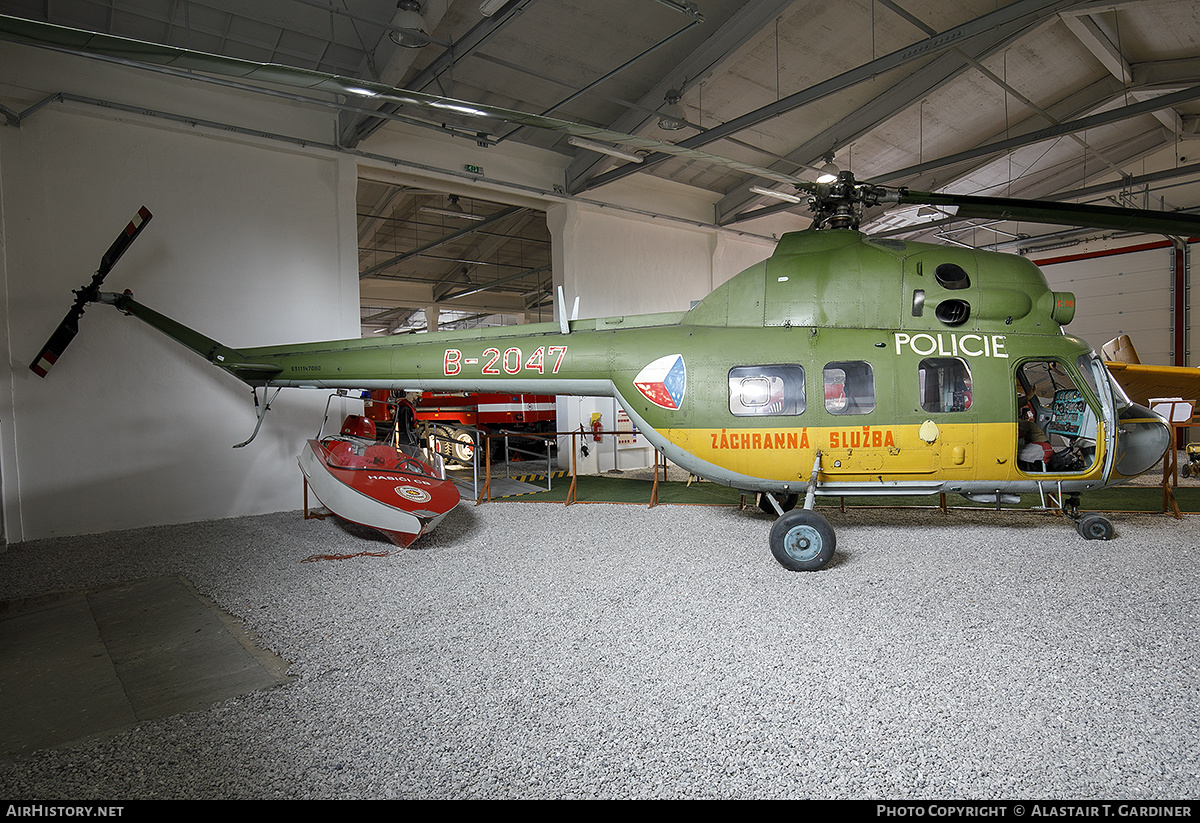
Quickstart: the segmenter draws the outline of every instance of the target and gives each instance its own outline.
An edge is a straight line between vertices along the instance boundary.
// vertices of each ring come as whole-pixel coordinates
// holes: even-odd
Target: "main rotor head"
[[[799,189],[807,191],[809,195],[808,204],[813,214],[813,226],[819,229],[844,229],[857,230],[861,222],[865,208],[888,202],[898,202],[902,190],[893,189],[857,182],[851,171],[840,171],[836,180],[830,183],[816,183],[797,185]]]

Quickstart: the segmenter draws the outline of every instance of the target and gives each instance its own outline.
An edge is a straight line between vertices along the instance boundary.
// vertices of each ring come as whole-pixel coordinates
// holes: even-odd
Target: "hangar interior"
[[[588,317],[685,309],[735,273],[768,255],[778,235],[810,224],[807,206],[779,198],[787,188],[717,164],[625,145],[625,160],[561,132],[304,87],[312,75],[353,78],[665,141],[812,180],[828,162],[863,180],[927,190],[1181,210],[1200,202],[1191,148],[1198,133],[1196,10],[1184,0],[1127,3],[858,0],[850,3],[623,0],[613,3],[348,0],[265,0],[251,4],[187,0],[4,0],[0,14],[278,68],[271,83],[238,78],[231,62],[209,72],[179,69],[149,57],[5,39],[3,163],[10,412],[1,416],[5,534],[13,540],[295,508],[289,446],[314,425],[316,401],[298,397],[279,404],[254,454],[228,449],[254,421],[250,400],[181,354],[94,308],[56,380],[36,380],[21,365],[120,223],[145,203],[157,217],[149,235],[122,265],[137,297],[232,345],[518,323],[553,318],[557,288]],[[1095,348],[1120,332],[1132,335],[1147,362],[1188,364],[1186,294],[1172,294],[1189,249],[1144,252],[1153,276],[1124,276],[1125,255],[1078,257],[1092,249],[1144,248],[1145,237],[1001,220],[958,220],[933,208],[875,208],[861,226],[872,235],[1012,251],[1048,262],[1047,273],[1095,299],[1081,301],[1079,327]],[[105,433],[57,452],[40,433],[82,428]],[[590,413],[578,403],[559,411],[568,430]],[[79,467],[66,481],[57,467],[68,461]],[[146,506],[120,505],[133,489]],[[99,398],[81,415],[78,397]]]
[[[291,391],[278,398],[251,448],[235,448],[255,427],[255,400],[245,386],[108,306],[90,306],[69,351],[44,380],[27,367],[114,235],[144,205],[155,215],[106,282],[215,339],[239,347],[551,321],[578,299],[582,318],[685,311],[813,217],[781,182],[755,178],[745,164],[813,181],[831,165],[861,180],[921,190],[1194,213],[1200,207],[1200,7],[1193,0],[0,0],[0,508],[9,599],[81,586],[184,573],[279,647],[303,682],[166,719],[141,714],[113,746],[89,740],[82,767],[49,758],[0,772],[11,797],[48,788],[77,797],[996,797],[1023,788],[1038,797],[1196,796],[1195,547],[1188,528],[1156,519],[1084,557],[1062,550],[1055,525],[997,527],[983,516],[916,526],[916,540],[898,515],[849,514],[847,543],[859,544],[832,576],[786,576],[761,555],[762,521],[662,511],[639,526],[533,506],[531,521],[488,531],[487,515],[467,512],[404,566],[301,566],[271,553],[302,501],[297,446],[317,431],[325,394]],[[1097,348],[1119,333],[1135,339],[1144,363],[1199,365],[1190,350],[1190,239],[962,217],[935,207],[872,207],[861,224],[865,233],[1029,257],[1051,282],[1080,298],[1072,330]],[[476,115],[472,103],[631,136],[621,143]],[[313,552],[361,551],[361,536],[314,524],[298,544]],[[593,397],[559,401],[559,428],[570,429],[611,408]],[[287,580],[265,595],[250,584],[270,568]],[[655,140],[735,161],[659,152]],[[353,755],[376,756],[375,772],[347,766]],[[196,58],[173,66],[155,44]],[[187,586],[167,580],[172,596],[193,605]],[[175,524],[198,524],[202,535],[159,531]],[[645,549],[686,544],[690,557]]]

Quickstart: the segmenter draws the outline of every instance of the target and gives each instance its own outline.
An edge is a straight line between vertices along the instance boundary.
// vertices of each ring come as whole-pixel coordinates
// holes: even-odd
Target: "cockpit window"
[[[1076,363],[1078,369],[1082,375],[1086,384],[1097,397],[1101,396],[1099,389],[1096,383],[1095,377],[1092,371],[1093,360],[1093,356],[1088,354],[1078,356]]]
[[[1016,373],[1018,408],[1018,465],[1027,472],[1086,472],[1096,460],[1097,414],[1064,364],[1053,360],[1024,362]],[[1081,371],[1087,376],[1090,368]]]
[[[736,416],[797,415],[805,411],[804,368],[795,364],[758,366],[739,366],[729,370],[729,411]]]
[[[1125,391],[1104,364],[1102,360],[1093,353],[1089,355],[1081,355],[1078,360],[1079,369],[1085,376],[1089,385],[1104,402],[1105,395],[1097,386],[1095,381],[1098,379],[1107,383],[1111,389],[1116,409],[1120,410],[1133,405],[1133,401],[1129,398]]]
[[[1109,373],[1109,382],[1113,391],[1116,407],[1119,410],[1127,408],[1134,404],[1118,381]]]

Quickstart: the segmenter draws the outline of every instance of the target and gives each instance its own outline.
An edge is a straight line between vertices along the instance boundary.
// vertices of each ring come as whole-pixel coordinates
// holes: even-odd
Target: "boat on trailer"
[[[453,481],[447,478],[441,457],[415,446],[377,440],[375,422],[365,416],[351,414],[346,417],[338,434],[309,439],[298,460],[306,484],[323,506],[339,518],[380,531],[396,546],[407,547],[423,534],[435,527],[460,501],[460,493]]]

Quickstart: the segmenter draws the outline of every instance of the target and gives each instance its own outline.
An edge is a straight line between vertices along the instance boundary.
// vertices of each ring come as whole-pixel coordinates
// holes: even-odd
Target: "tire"
[[[792,571],[815,571],[824,567],[833,556],[836,546],[836,540],[833,528],[824,517],[810,509],[791,510],[778,518],[772,527],[770,535],[770,543],[772,554],[781,565]]]
[[[1086,540],[1111,540],[1114,535],[1114,528],[1112,523],[1108,518],[1096,513],[1088,513],[1081,516],[1076,523],[1077,532]]]
[[[452,458],[460,464],[466,466],[472,466],[475,447],[475,440],[473,434],[469,431],[461,429],[455,429],[450,431],[450,436],[453,441],[450,445]]]

